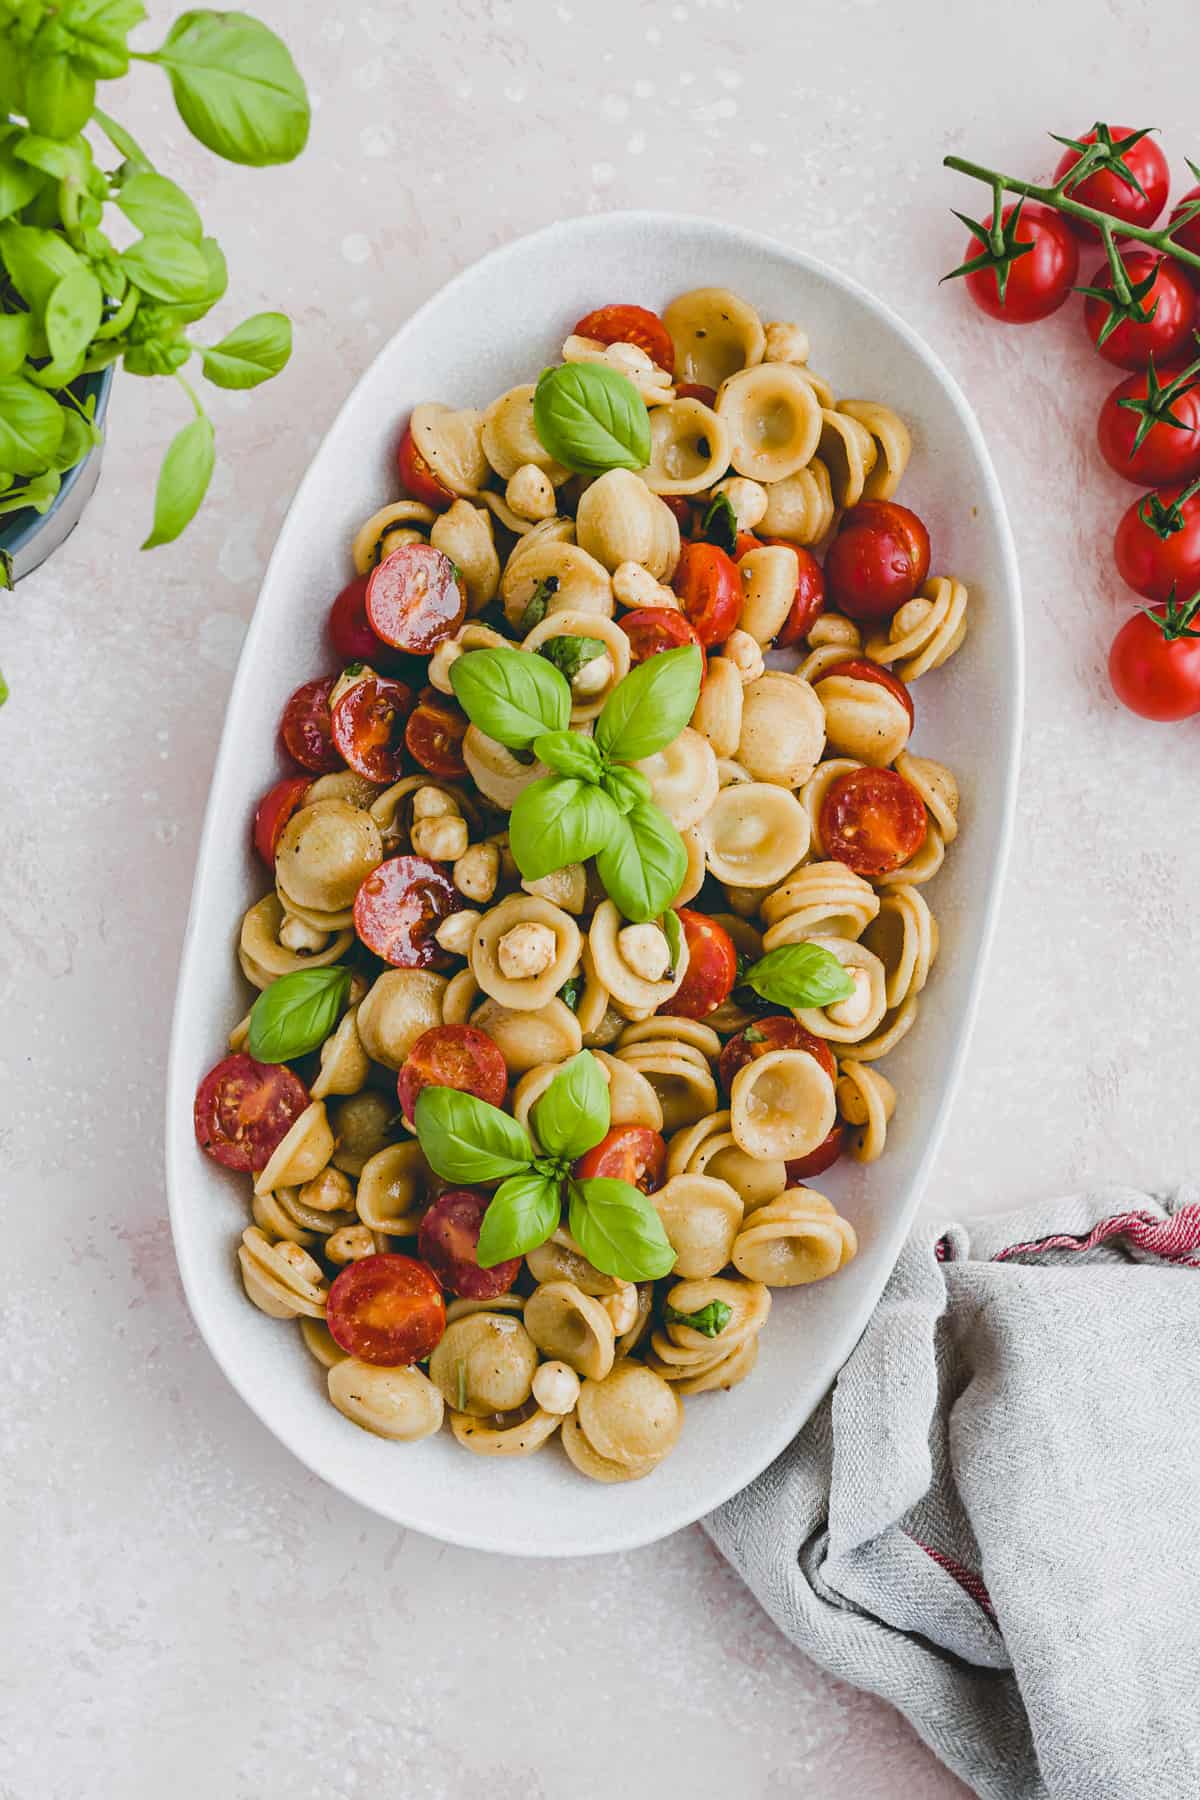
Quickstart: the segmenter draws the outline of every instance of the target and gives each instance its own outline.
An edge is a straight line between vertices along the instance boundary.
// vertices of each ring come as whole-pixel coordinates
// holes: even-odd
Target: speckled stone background
[[[1161,126],[1177,172],[1197,153],[1189,0],[1160,0],[1152,15],[1129,0],[1011,0],[986,28],[984,7],[855,0],[828,9],[746,0],[339,6],[328,0],[268,0],[257,9],[287,35],[318,101],[311,146],[299,166],[258,174],[214,162],[181,129],[158,73],[146,67],[103,100],[199,198],[234,272],[220,323],[278,304],[294,313],[298,348],[286,376],[251,396],[209,391],[221,458],[203,517],[179,545],[142,557],[154,470],[186,404],[168,385],[119,380],[99,496],[65,551],[0,605],[0,659],[14,692],[0,719],[6,773],[0,793],[0,1181],[7,1203],[0,1553],[0,1797],[12,1800],[275,1800],[446,1797],[481,1790],[500,1800],[705,1795],[947,1799],[963,1791],[887,1708],[826,1678],[790,1650],[696,1529],[640,1553],[576,1565],[503,1562],[400,1533],[325,1490],[273,1443],[228,1388],[190,1324],[175,1274],[160,1171],[161,1089],[173,984],[207,782],[241,638],[283,509],[328,420],[377,347],[419,301],[487,248],[559,215],[646,203],[736,220],[802,246],[885,293],[958,373],[988,432],[1014,518],[1028,599],[1029,701],[1017,844],[974,1048],[928,1204],[977,1213],[1106,1176],[1155,1186],[1196,1171],[1200,1121],[1190,1080],[1200,988],[1191,923],[1200,861],[1194,836],[1200,727],[1145,727],[1113,707],[1102,665],[1127,599],[1109,565],[1110,530],[1132,491],[1098,465],[1091,425],[1107,379],[1083,349],[1077,313],[1024,333],[991,327],[936,276],[958,259],[961,235],[946,209],[982,207],[982,191],[940,169],[950,148],[1032,173],[1053,166],[1045,129],[1078,132],[1094,119]],[[149,45],[171,14],[154,3]]]

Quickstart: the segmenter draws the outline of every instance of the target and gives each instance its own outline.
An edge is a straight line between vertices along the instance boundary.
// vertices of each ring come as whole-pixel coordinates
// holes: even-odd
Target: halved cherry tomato
[[[829,856],[865,876],[876,877],[901,867],[922,847],[928,830],[925,806],[917,790],[893,769],[862,768],[847,772],[830,785],[819,813],[819,834]]]
[[[464,1023],[435,1026],[422,1034],[411,1049],[397,1076],[397,1092],[405,1120],[412,1126],[419,1094],[426,1086],[442,1086],[469,1093],[495,1107],[503,1106],[508,1084],[507,1067],[499,1047],[487,1033]]]
[[[1140,320],[1126,316],[1100,341],[1115,307],[1120,311],[1107,262],[1095,271],[1088,285],[1109,295],[1106,301],[1089,294],[1084,309],[1085,326],[1099,354],[1114,365],[1133,370],[1145,368],[1152,357],[1160,366],[1185,351],[1190,342],[1196,316],[1196,294],[1182,265],[1159,253],[1140,249],[1125,249],[1120,255],[1130,286],[1139,288],[1149,280],[1150,286],[1134,303],[1139,313],[1152,315]]]
[[[445,1331],[445,1304],[442,1290],[432,1271],[417,1259],[394,1253],[381,1253],[359,1259],[344,1267],[330,1286],[325,1323],[338,1346],[361,1361],[380,1366],[408,1366],[426,1358],[439,1343]]]
[[[511,1289],[522,1267],[520,1256],[484,1269],[477,1260],[478,1237],[492,1196],[467,1189],[451,1189],[442,1193],[423,1216],[418,1233],[418,1251],[443,1287],[453,1293],[470,1299],[493,1299]]]
[[[331,607],[327,622],[327,635],[340,660],[345,664],[361,661],[389,673],[398,659],[396,651],[384,643],[371,627],[366,611],[366,592],[369,576],[357,576],[340,591]]]
[[[405,742],[411,755],[420,766],[435,775],[446,779],[465,775],[466,769],[461,747],[469,721],[454,702],[432,687],[424,688],[405,728]]]
[[[1115,472],[1144,487],[1189,481],[1200,473],[1200,373],[1174,365],[1131,375],[1111,392],[1103,403],[1098,422],[1098,441],[1103,458]],[[1153,418],[1141,444],[1135,449],[1135,439],[1146,415]],[[1131,400],[1141,404],[1133,410],[1123,403]]]
[[[463,904],[444,867],[417,855],[395,857],[380,864],[359,887],[354,904],[354,927],[360,939],[371,951],[396,968],[444,968],[452,959],[438,945],[434,935],[441,922]]]
[[[796,589],[789,613],[775,639],[776,646],[788,647],[803,639],[817,618],[823,613],[825,605],[825,579],[820,565],[808,550],[780,538],[764,536],[755,543],[790,549],[796,557],[798,568]]]
[[[679,600],[683,616],[692,627],[700,644],[707,649],[723,643],[737,624],[742,604],[742,587],[736,563],[715,544],[694,541],[684,545],[670,582]]]
[[[659,496],[675,516],[682,537],[686,537],[693,528],[694,518],[694,507],[687,495],[663,495]]]
[[[415,445],[410,426],[406,426],[398,447],[397,463],[400,480],[410,496],[438,511],[446,510],[456,498],[455,494],[441,482]]]
[[[342,767],[342,759],[333,741],[329,699],[336,680],[333,675],[306,682],[292,694],[285,707],[280,726],[280,739],[287,752],[295,762],[316,774],[329,773]]]
[[[911,727],[915,722],[914,707],[910,692],[905,683],[888,670],[866,659],[851,658],[823,670],[820,679],[835,675],[850,677],[884,687],[905,707]]]
[[[1003,301],[1001,297],[995,267],[978,268],[965,276],[964,284],[975,305],[998,321],[1019,324],[1035,322],[1048,317],[1066,302],[1077,278],[1079,258],[1078,242],[1065,216],[1050,207],[1025,202],[1012,239],[1015,246],[1033,245],[1010,262]],[[964,251],[964,261],[972,259],[989,247],[973,232]],[[1015,211],[1015,204],[1002,209],[1002,223],[1007,227]],[[990,231],[994,215],[990,212],[982,222]]]
[[[1114,693],[1125,706],[1142,718],[1155,721],[1176,721],[1200,713],[1200,622],[1196,619],[1194,606],[1170,603],[1150,613],[1139,610],[1119,629],[1110,650],[1109,673]]]
[[[736,982],[737,958],[735,946],[727,931],[713,919],[695,910],[679,906],[676,910],[683,929],[688,948],[688,965],[682,984],[673,996],[659,1010],[673,1015],[696,1019],[704,1018],[727,999]]]
[[[198,1144],[204,1152],[227,1168],[259,1173],[310,1101],[305,1086],[286,1064],[262,1064],[244,1052],[225,1057],[206,1074],[197,1090],[194,1105],[194,1127]]]
[[[1169,168],[1163,152],[1150,136],[1144,135],[1127,148],[1125,141],[1137,135],[1133,128],[1096,126],[1076,141],[1088,147],[1107,133],[1125,166],[1135,178],[1141,192],[1114,169],[1103,166],[1066,190],[1068,197],[1126,223],[1149,229],[1161,212],[1169,193]],[[1060,159],[1053,178],[1058,181],[1080,161],[1081,152],[1069,148]],[[1084,239],[1096,240],[1100,233],[1087,221],[1071,219],[1072,228]]]
[[[259,855],[269,868],[274,868],[278,841],[288,820],[301,804],[311,783],[310,776],[285,777],[274,785],[261,799],[255,813],[253,828],[253,841]]]
[[[580,1180],[606,1178],[623,1180],[647,1194],[663,1186],[666,1168],[666,1145],[662,1135],[650,1128],[634,1126],[619,1126],[611,1129],[600,1142],[575,1163],[573,1173]]]
[[[833,1081],[836,1077],[836,1064],[834,1056],[827,1043],[810,1032],[795,1019],[786,1015],[770,1015],[756,1021],[728,1040],[721,1053],[718,1066],[719,1078],[726,1092],[730,1090],[734,1077],[748,1063],[773,1051],[799,1049],[812,1055]]]
[[[366,611],[371,628],[390,646],[416,654],[427,655],[456,631],[466,615],[467,599],[462,578],[451,559],[427,543],[409,543],[399,546],[369,574],[366,595]]]
[[[404,684],[369,670],[340,696],[332,708],[333,739],[348,766],[368,780],[383,785],[396,781],[403,774],[404,721],[412,704],[411,690]]]
[[[839,1121],[831,1129],[824,1141],[805,1157],[789,1160],[785,1164],[789,1186],[802,1183],[810,1177],[821,1174],[839,1160],[845,1148],[845,1125]]]
[[[694,398],[711,409],[715,406],[717,395],[716,390],[705,384],[697,383],[684,383],[676,385],[676,398]]]
[[[1132,502],[1117,526],[1114,545],[1116,565],[1125,582],[1144,598],[1165,603],[1173,592],[1186,598],[1200,590],[1200,489],[1192,493],[1189,488],[1177,486],[1160,489]]]
[[[1173,241],[1181,247],[1200,256],[1200,210],[1194,212],[1173,234]],[[1171,227],[1191,207],[1200,203],[1200,186],[1196,186],[1185,193],[1170,215]],[[1187,273],[1194,284],[1200,284],[1200,270],[1188,266]]]
[[[631,660],[636,666],[652,656],[688,644],[695,644],[703,650],[695,630],[681,614],[665,608],[636,608],[622,615],[617,622],[630,640]]]
[[[836,608],[855,620],[873,621],[890,617],[915,594],[928,575],[930,556],[929,535],[922,521],[911,510],[889,501],[862,501],[845,514],[825,558],[824,573],[827,596]]]
[[[675,357],[674,345],[669,332],[657,314],[638,305],[613,303],[603,306],[584,315],[574,326],[574,335],[592,338],[606,345],[617,343],[630,343],[645,352],[655,364],[669,373],[673,372]]]
[[[766,540],[746,531],[737,531],[735,542],[734,561],[738,562],[751,550],[762,547]]]

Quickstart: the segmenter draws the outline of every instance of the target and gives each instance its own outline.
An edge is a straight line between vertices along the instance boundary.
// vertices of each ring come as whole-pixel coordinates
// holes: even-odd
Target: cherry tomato
[[[442,1290],[432,1271],[415,1258],[394,1253],[381,1253],[355,1260],[342,1269],[330,1287],[325,1321],[335,1342],[349,1354],[366,1363],[382,1366],[412,1365],[428,1356],[441,1340],[445,1330],[445,1304]]]
[[[617,622],[630,640],[632,662],[636,665],[646,661],[650,656],[688,644],[701,644],[696,631],[681,614],[668,608],[636,608],[622,615]]]
[[[835,675],[845,676],[884,687],[905,707],[911,727],[915,722],[914,706],[909,690],[903,681],[886,669],[866,659],[851,658],[833,665],[822,672],[820,679]]]
[[[813,1056],[833,1081],[837,1076],[834,1056],[827,1043],[810,1032],[795,1019],[785,1015],[772,1015],[760,1019],[728,1040],[721,1053],[718,1066],[719,1078],[726,1092],[730,1091],[734,1077],[749,1062],[777,1050],[801,1049]]]
[[[329,773],[342,767],[342,760],[333,741],[329,699],[337,677],[329,676],[306,682],[292,694],[284,710],[280,726],[280,739],[287,752],[295,762],[316,774]]]
[[[1173,592],[1187,597],[1200,590],[1200,489],[1192,492],[1193,484],[1160,489],[1133,501],[1118,524],[1114,544],[1115,561],[1122,578],[1137,594],[1156,602],[1166,602]]]
[[[462,745],[468,723],[467,718],[454,702],[434,688],[428,686],[422,692],[405,728],[405,742],[411,755],[420,766],[435,775],[446,779],[465,775],[466,767],[462,753]]]
[[[741,582],[735,562],[717,546],[706,542],[689,542],[684,545],[671,581],[685,619],[689,622],[702,646],[709,648],[723,643],[737,625],[742,599]]]
[[[467,613],[466,590],[456,567],[444,553],[425,543],[406,543],[394,550],[369,574],[365,605],[370,626],[385,643],[415,654],[428,655],[445,639],[452,637]]]
[[[691,500],[686,495],[663,495],[659,496],[675,516],[682,537],[686,537],[692,530],[694,521],[694,509]]]
[[[666,1169],[666,1145],[662,1135],[650,1128],[634,1126],[619,1126],[611,1129],[599,1143],[575,1163],[573,1173],[579,1179],[611,1178],[625,1181],[647,1194],[663,1186]]]
[[[286,1064],[262,1064],[244,1052],[227,1056],[206,1074],[197,1090],[194,1106],[194,1127],[198,1144],[209,1156],[229,1169],[259,1173],[310,1101],[304,1084]]]
[[[332,708],[332,726],[334,741],[347,765],[368,780],[383,785],[397,780],[403,772],[404,719],[412,704],[411,690],[402,683],[369,670],[343,693]]]
[[[710,408],[715,407],[717,396],[716,390],[706,384],[698,383],[681,383],[676,388],[676,394],[678,398],[693,398]]]
[[[855,620],[871,621],[888,619],[915,594],[928,575],[930,552],[928,533],[922,521],[911,510],[889,501],[863,501],[845,513],[825,559],[824,574],[827,597],[836,608]]]
[[[673,371],[675,358],[673,341],[663,321],[653,312],[638,305],[628,304],[610,304],[586,313],[574,326],[574,335],[592,338],[604,344],[629,343],[644,351],[657,366],[669,373]]]
[[[1118,385],[1103,402],[1098,424],[1098,443],[1105,460],[1115,472],[1144,487],[1187,482],[1200,473],[1200,373],[1192,374],[1176,365],[1131,375]],[[1137,434],[1146,416],[1152,421],[1140,445],[1134,448]],[[1122,404],[1131,400],[1140,404],[1135,409]]]
[[[416,1040],[397,1076],[398,1097],[404,1117],[410,1125],[414,1123],[416,1100],[426,1086],[442,1086],[471,1094],[495,1107],[502,1107],[508,1086],[507,1070],[501,1050],[487,1033],[464,1023],[431,1027]]]
[[[311,784],[310,777],[306,775],[298,777],[285,777],[274,785],[261,799],[255,813],[253,828],[253,842],[259,855],[269,868],[274,868],[278,841],[288,820],[303,802],[303,798]]]
[[[1196,211],[1173,235],[1173,242],[1196,255],[1200,255],[1200,211]],[[1200,202],[1200,185],[1187,191],[1169,216],[1172,227],[1189,207]],[[1200,283],[1200,270],[1188,266],[1187,271],[1193,283]]]
[[[704,1018],[727,999],[736,982],[737,958],[735,946],[727,931],[713,919],[704,914],[685,907],[676,908],[688,947],[689,959],[683,982],[674,995],[659,1009],[665,1013],[695,1019]]]
[[[463,904],[444,867],[416,855],[394,857],[380,864],[360,886],[354,902],[354,927],[361,941],[380,958],[397,968],[445,968],[452,959],[438,945],[434,935],[441,921]]]
[[[825,609],[825,579],[820,565],[808,550],[780,538],[766,537],[755,541],[763,544],[787,548],[796,556],[798,568],[797,585],[789,613],[775,639],[777,647],[791,646],[804,638],[814,622]]]
[[[1118,630],[1109,655],[1109,675],[1115,695],[1127,708],[1147,720],[1176,721],[1200,713],[1200,631],[1194,623],[1197,608],[1195,600],[1181,607],[1169,605],[1149,613],[1139,610]]]
[[[736,534],[734,556],[735,562],[739,562],[750,550],[762,547],[767,540],[761,538],[750,532],[740,531]],[[784,540],[770,540],[774,542],[780,542]]]
[[[1134,370],[1146,367],[1152,355],[1159,365],[1182,353],[1189,345],[1196,316],[1196,294],[1181,264],[1154,251],[1126,250],[1122,252],[1122,262],[1131,286],[1140,289],[1148,281],[1150,286],[1132,302],[1140,313],[1153,315],[1140,321],[1125,316],[1107,335],[1103,335],[1117,303],[1107,262],[1093,274],[1090,285],[1109,294],[1109,301],[1087,297],[1084,314],[1086,328],[1101,357],[1118,366]]]
[[[1103,166],[1066,191],[1069,198],[1107,214],[1124,223],[1149,229],[1161,212],[1169,194],[1169,169],[1163,152],[1148,134],[1124,149],[1125,141],[1137,135],[1131,127],[1107,127],[1099,124],[1077,140],[1085,146],[1107,139],[1140,187],[1141,193],[1116,169]],[[1059,161],[1054,178],[1056,182],[1080,161],[1080,152],[1069,148]],[[1086,240],[1098,240],[1098,230],[1086,221],[1071,219],[1072,228]]]
[[[829,856],[865,876],[876,877],[901,867],[922,847],[928,830],[924,803],[914,787],[892,769],[862,768],[847,772],[830,785],[819,813],[819,834]]]
[[[470,1299],[493,1299],[511,1289],[521,1269],[522,1260],[519,1256],[486,1268],[478,1264],[477,1249],[481,1226],[492,1196],[467,1189],[449,1189],[438,1197],[422,1218],[418,1234],[418,1251],[443,1287],[453,1293]]]
[[[415,445],[410,427],[406,426],[398,448],[397,463],[400,480],[410,497],[427,505],[437,511],[446,510],[456,498],[455,494],[442,483]]]
[[[845,1125],[839,1121],[831,1129],[825,1140],[805,1157],[789,1160],[785,1164],[789,1186],[802,1183],[809,1178],[821,1174],[839,1160],[845,1148]]]
[[[1060,308],[1069,297],[1078,275],[1079,252],[1077,240],[1066,219],[1052,208],[1026,202],[1022,207],[1013,238],[1014,243],[1034,245],[1008,265],[1008,275],[1003,301],[1000,296],[996,269],[991,267],[974,270],[963,278],[971,299],[986,314],[1003,322],[1018,324],[1040,321]],[[977,256],[989,246],[974,232],[966,244],[964,261]],[[1009,225],[1016,207],[1010,204],[1001,212],[1002,224]],[[990,213],[982,223],[990,229],[994,215]]]
[[[397,659],[395,651],[381,640],[372,628],[366,614],[366,594],[368,575],[356,577],[341,590],[332,604],[327,622],[327,636],[342,664],[362,662],[389,672]]]

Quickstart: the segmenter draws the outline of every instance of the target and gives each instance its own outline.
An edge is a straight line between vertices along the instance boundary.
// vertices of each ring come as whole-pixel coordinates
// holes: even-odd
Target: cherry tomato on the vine
[[[1122,381],[1104,400],[1098,420],[1098,443],[1105,460],[1116,473],[1144,487],[1190,481],[1200,473],[1200,362],[1182,368],[1173,365],[1159,370],[1153,366]]]
[[[1099,122],[1076,142],[1085,147],[1099,142],[1105,146],[1106,157],[1094,171],[1066,190],[1068,197],[1104,213],[1121,222],[1144,228],[1151,228],[1166,203],[1170,181],[1168,164],[1162,150],[1148,133],[1122,126],[1111,127]],[[1058,163],[1054,178],[1056,183],[1081,160],[1082,150],[1068,147]],[[1072,228],[1086,240],[1098,240],[1099,232],[1088,221],[1071,219]]]
[[[1185,213],[1189,215],[1179,229],[1173,232],[1173,241],[1193,254],[1200,255],[1200,186],[1196,186],[1185,193],[1170,215],[1170,223],[1173,227]],[[1200,269],[1189,267],[1187,271],[1194,284],[1200,284]]]
[[[1200,630],[1195,623],[1200,606],[1200,593],[1181,606],[1172,602],[1151,611],[1139,610],[1119,630],[1110,649],[1109,674],[1114,693],[1127,708],[1145,719],[1162,722],[1182,720],[1200,713]]]
[[[1124,250],[1121,260],[1132,292],[1129,304],[1121,305],[1112,284],[1112,273],[1106,262],[1092,275],[1084,311],[1085,326],[1100,356],[1122,368],[1145,369],[1152,356],[1160,366],[1185,350],[1190,343],[1196,316],[1196,296],[1181,264],[1152,250]]]
[[[1008,268],[1001,298],[1000,271],[994,266],[984,266],[965,273],[965,286],[975,304],[988,315],[1003,322],[1021,324],[1043,320],[1064,304],[1077,278],[1079,256],[1077,240],[1063,216],[1051,208],[1027,202],[1023,204],[1014,230],[1011,223],[1016,212],[1016,205],[1003,208],[1000,221],[1007,230],[1007,245],[1000,268]],[[966,246],[965,259],[969,261],[988,252],[988,243],[973,232]],[[1027,243],[1033,247],[1011,258],[1011,250]],[[990,231],[994,215],[990,214],[981,223]]]
[[[1153,491],[1132,502],[1117,526],[1114,543],[1115,562],[1123,580],[1137,593],[1150,601],[1165,602],[1174,594],[1188,596],[1200,591],[1200,480],[1185,487],[1178,485]]]

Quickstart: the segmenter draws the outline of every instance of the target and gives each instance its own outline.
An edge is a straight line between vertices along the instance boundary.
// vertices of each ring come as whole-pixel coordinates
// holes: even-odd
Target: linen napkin
[[[986,1800],[1185,1800],[1200,1796],[1200,1191],[1185,1188],[1166,1199],[1110,1187],[970,1224],[921,1226],[907,1244],[867,1329],[819,1410],[765,1474],[706,1520],[707,1530],[790,1640],[835,1675],[892,1702],[949,1767]]]

